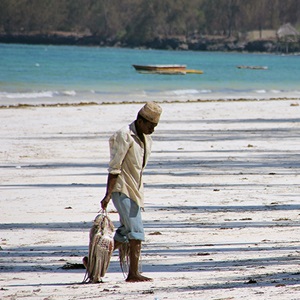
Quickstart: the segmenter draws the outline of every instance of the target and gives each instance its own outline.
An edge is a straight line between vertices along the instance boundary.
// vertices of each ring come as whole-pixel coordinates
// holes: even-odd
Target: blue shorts
[[[141,213],[141,208],[132,200],[122,193],[115,192],[111,194],[113,203],[119,214],[120,218],[120,225],[116,231],[114,238],[116,241],[123,242],[127,242],[130,240],[139,240],[144,241],[145,237]]]

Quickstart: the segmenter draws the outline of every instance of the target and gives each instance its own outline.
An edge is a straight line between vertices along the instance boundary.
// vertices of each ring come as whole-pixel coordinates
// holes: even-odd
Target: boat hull
[[[198,74],[202,74],[204,72],[200,70],[188,70],[186,69],[186,65],[133,65],[133,66],[137,72],[146,74],[149,73],[154,74],[173,75]]]

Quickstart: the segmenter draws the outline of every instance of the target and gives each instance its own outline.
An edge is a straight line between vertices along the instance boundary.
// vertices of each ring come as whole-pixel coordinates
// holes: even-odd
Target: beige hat
[[[147,102],[141,109],[138,114],[147,120],[153,123],[158,123],[160,118],[161,112],[162,114],[162,109],[157,103],[153,102]]]

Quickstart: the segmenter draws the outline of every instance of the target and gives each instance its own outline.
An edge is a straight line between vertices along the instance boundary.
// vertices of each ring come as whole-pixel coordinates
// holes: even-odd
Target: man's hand
[[[112,192],[118,177],[118,175],[116,174],[109,174],[107,180],[107,185],[106,192],[105,196],[101,202],[101,209],[105,211],[111,198]]]
[[[101,202],[101,208],[104,210],[106,210],[109,202],[110,201],[110,197],[109,196],[105,196]]]

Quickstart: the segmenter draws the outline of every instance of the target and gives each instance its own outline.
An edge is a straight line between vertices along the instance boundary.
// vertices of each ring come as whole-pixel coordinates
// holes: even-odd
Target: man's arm
[[[101,208],[105,211],[111,198],[112,192],[113,189],[116,183],[118,176],[118,174],[110,174],[109,172],[107,180],[106,193],[104,197],[101,202]]]

